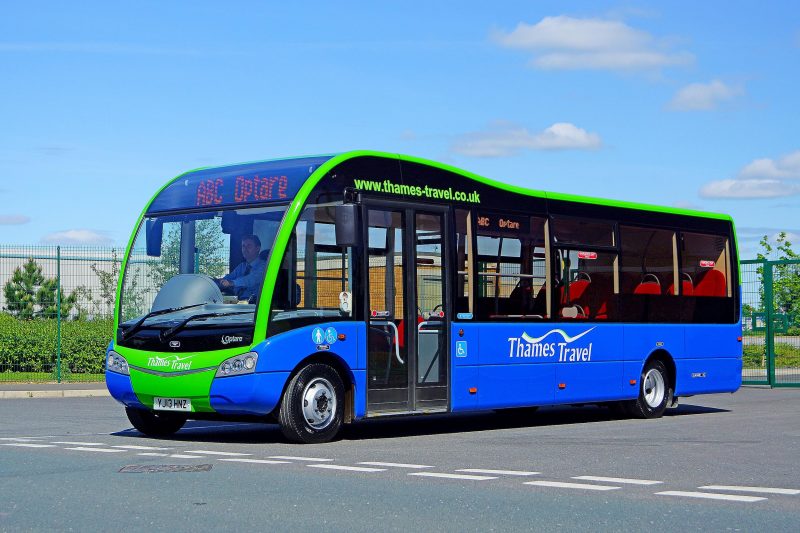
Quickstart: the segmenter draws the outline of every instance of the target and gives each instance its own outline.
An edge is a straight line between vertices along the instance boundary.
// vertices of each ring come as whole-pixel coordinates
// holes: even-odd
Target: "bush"
[[[800,347],[795,346],[783,343],[779,343],[775,345],[776,358],[776,362],[775,366],[778,368],[795,367],[800,367]]]
[[[765,363],[764,359],[765,347],[762,345],[747,345],[743,347],[743,367],[752,369],[765,368]]]
[[[24,372],[53,372],[56,364],[57,325],[56,319],[19,320],[7,314],[0,314],[0,369]],[[61,327],[61,358],[62,374],[75,373],[102,373],[105,353],[113,332],[113,319],[108,319],[63,321]]]
[[[784,343],[775,343],[775,367],[779,368],[800,367],[800,347]],[[765,350],[765,346],[761,345],[748,345],[743,347],[743,364],[744,368],[766,368],[766,363],[764,358]]]

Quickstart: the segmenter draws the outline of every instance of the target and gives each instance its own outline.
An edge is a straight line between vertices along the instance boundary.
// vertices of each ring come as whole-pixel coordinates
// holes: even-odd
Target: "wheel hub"
[[[303,414],[306,421],[310,427],[316,430],[321,430],[327,427],[333,420],[337,403],[334,389],[330,382],[323,378],[315,378],[308,383],[305,388],[302,395],[303,403]]]
[[[643,381],[644,400],[650,408],[657,408],[664,400],[666,389],[664,378],[660,371],[651,368],[646,374]]]

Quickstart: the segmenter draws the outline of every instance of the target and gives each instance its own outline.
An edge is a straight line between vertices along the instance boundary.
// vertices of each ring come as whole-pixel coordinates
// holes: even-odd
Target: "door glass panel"
[[[445,314],[445,289],[443,265],[444,259],[442,214],[432,214],[416,213],[415,220],[416,271],[417,330],[417,385],[439,385],[445,383],[447,375],[445,349],[446,341]]]
[[[384,395],[382,403],[392,404],[397,403],[397,409],[407,406],[408,363],[406,335],[403,267],[404,247],[403,213],[398,211],[368,210],[368,276],[369,312],[368,343],[368,373],[369,389],[402,389],[396,397]]]

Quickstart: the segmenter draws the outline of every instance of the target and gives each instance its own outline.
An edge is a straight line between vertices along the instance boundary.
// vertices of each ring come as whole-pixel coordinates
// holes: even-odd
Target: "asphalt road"
[[[374,530],[497,530],[640,531],[645,529],[723,531],[796,531],[800,518],[800,390],[747,388],[733,394],[690,397],[660,420],[617,420],[605,409],[590,406],[542,409],[533,415],[491,413],[372,421],[348,427],[339,441],[322,445],[285,444],[277,427],[267,425],[191,422],[171,440],[147,439],[131,428],[120,406],[108,398],[25,399],[0,401],[0,531],[40,530],[279,530],[359,531]],[[126,473],[125,468],[161,470],[147,473]]]

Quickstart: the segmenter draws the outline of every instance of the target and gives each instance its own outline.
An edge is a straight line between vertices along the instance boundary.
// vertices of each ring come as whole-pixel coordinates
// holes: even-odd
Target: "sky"
[[[752,1],[440,1],[328,2],[162,1],[140,2],[4,0],[0,6],[0,244],[125,245],[146,202],[169,179],[192,168],[274,158],[365,149],[409,154],[450,164],[499,181],[535,189],[727,213],[735,217],[742,259],[756,256],[760,237],[786,231],[800,249],[800,1]]]

